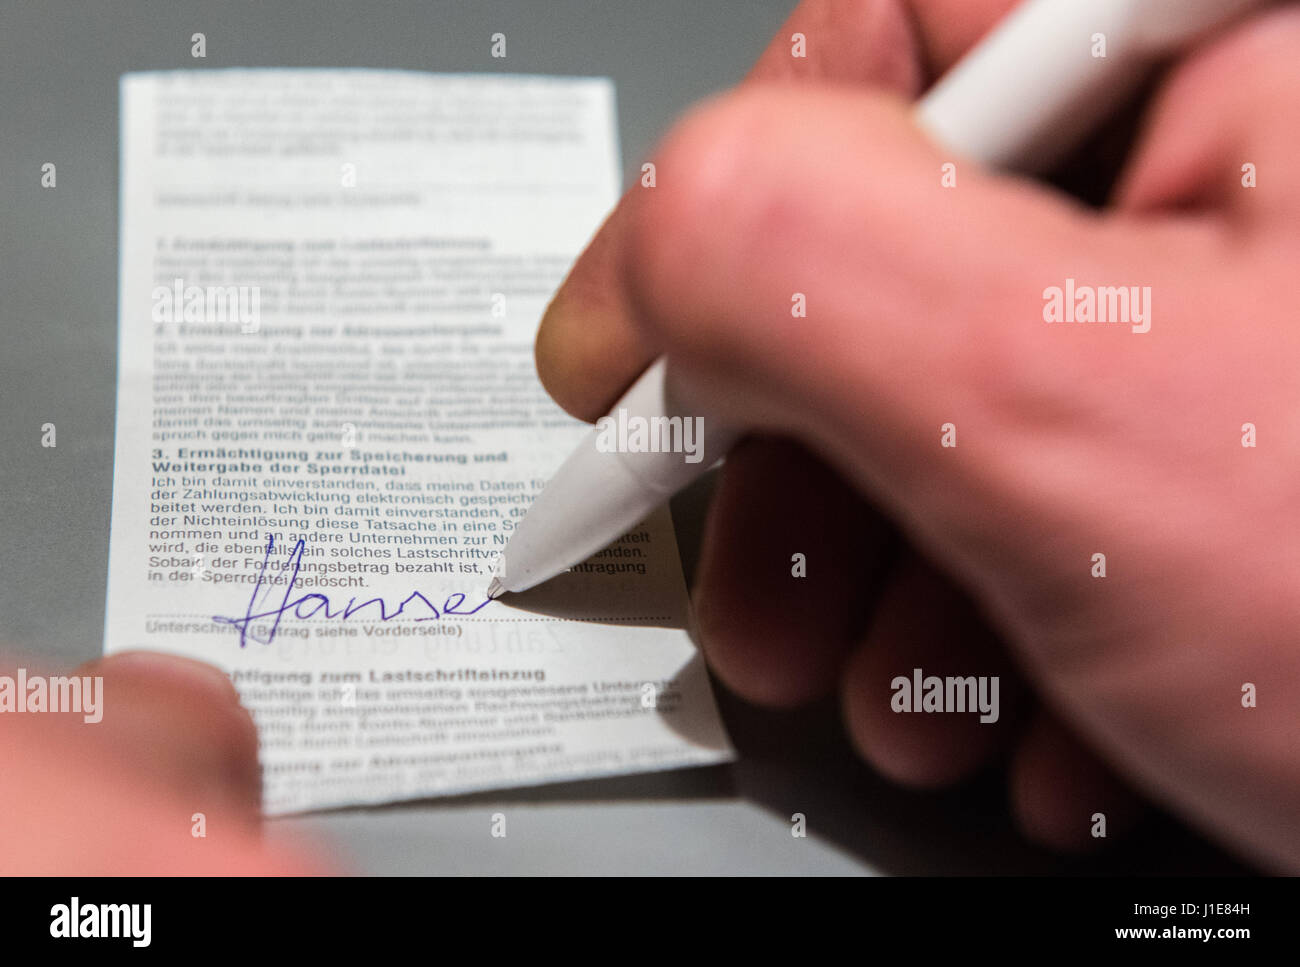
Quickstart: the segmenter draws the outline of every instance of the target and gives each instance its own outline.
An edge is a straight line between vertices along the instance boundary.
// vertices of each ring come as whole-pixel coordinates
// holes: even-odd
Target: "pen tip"
[[[487,588],[487,598],[494,599],[505,593],[505,588],[499,578],[494,577]]]

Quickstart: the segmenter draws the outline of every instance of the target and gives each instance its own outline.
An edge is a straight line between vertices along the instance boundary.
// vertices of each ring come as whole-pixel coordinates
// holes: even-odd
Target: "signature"
[[[325,617],[347,619],[363,609],[378,604],[380,621],[389,621],[403,614],[408,605],[415,604],[428,609],[428,615],[414,619],[420,621],[436,620],[449,615],[473,615],[492,601],[489,597],[470,609],[464,610],[466,593],[454,592],[447,597],[440,608],[419,591],[413,591],[390,612],[385,599],[377,597],[358,603],[355,597],[339,608],[332,609],[329,597],[319,593],[308,593],[290,600],[301,567],[306,541],[299,538],[282,570],[292,569],[279,605],[268,610],[257,610],[267,605],[265,601],[259,602],[259,595],[266,596],[273,590],[268,587],[263,590],[266,571],[275,543],[273,536],[269,536],[265,556],[243,617],[213,615],[213,622],[230,625],[238,630],[240,648],[245,647],[249,639],[262,644],[270,644],[275,638],[282,620],[287,612],[300,619],[306,619],[323,612]],[[265,639],[259,638],[249,630],[252,623],[274,618]]]

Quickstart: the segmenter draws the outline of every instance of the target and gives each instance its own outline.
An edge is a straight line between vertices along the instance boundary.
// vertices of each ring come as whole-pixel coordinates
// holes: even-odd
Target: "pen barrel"
[[[515,528],[495,575],[508,591],[524,591],[605,547],[638,524],[672,495],[711,468],[737,440],[739,433],[683,402],[672,390],[664,358],[648,368],[606,416],[585,437],[544,488]]]
[[[666,498],[679,490],[718,462],[738,439],[740,432],[724,424],[693,404],[687,403],[675,389],[666,358],[661,357],[652,364],[613,407],[610,413],[597,422],[593,442],[598,451],[620,461],[625,469],[647,489]]]
[[[1066,156],[1140,81],[1152,63],[1201,33],[1263,2],[1258,0],[1033,0],[1018,7],[983,41],[941,79],[915,107],[916,121],[938,144],[962,157],[989,166],[1027,173],[1041,173]]]

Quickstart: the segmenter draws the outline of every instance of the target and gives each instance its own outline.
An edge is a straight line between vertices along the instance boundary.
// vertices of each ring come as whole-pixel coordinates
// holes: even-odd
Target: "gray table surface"
[[[0,287],[0,640],[6,650],[69,666],[101,651],[112,476],[116,365],[118,75],[132,70],[240,66],[372,67],[610,76],[616,81],[625,179],[631,178],[658,136],[686,105],[737,80],[789,12],[793,0],[560,0],[373,2],[237,0],[93,3],[0,1]],[[1004,782],[996,772],[945,794],[911,794],[888,786],[852,756],[830,704],[795,713],[760,712],[720,691],[725,720],[743,757],[733,766],[550,786],[274,820],[270,830],[318,837],[351,869],[373,873],[732,873],[736,874],[1234,872],[1234,862],[1165,817],[1157,817],[1124,846],[1099,859],[1067,860],[1030,848],[1016,837],[1006,816]],[[673,503],[689,577],[707,484]],[[503,63],[488,57],[488,37],[505,31],[509,56]],[[198,30],[207,36],[207,60],[191,60],[188,38]],[[50,160],[59,166],[56,190],[39,187],[40,166]],[[509,836],[494,840],[488,828],[492,812],[507,813]],[[806,814],[809,837],[791,837],[789,815]],[[40,447],[40,426],[58,425],[57,449]]]

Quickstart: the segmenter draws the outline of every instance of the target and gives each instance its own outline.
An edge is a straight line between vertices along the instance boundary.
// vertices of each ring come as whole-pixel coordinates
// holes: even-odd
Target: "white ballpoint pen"
[[[1030,174],[1043,171],[1078,143],[1136,84],[1155,63],[1206,32],[1269,0],[1030,0],[1017,8],[916,103],[915,118],[920,128],[959,159]],[[630,452],[601,446],[601,428],[593,429],[553,477],[518,524],[497,563],[487,595],[523,591],[558,574],[616,540],[674,494],[713,466],[745,431],[724,426],[676,402],[666,358],[653,363],[612,408],[619,419],[703,421],[702,449],[686,460],[683,453],[664,449]]]

